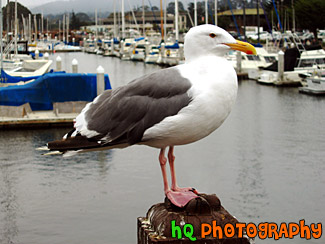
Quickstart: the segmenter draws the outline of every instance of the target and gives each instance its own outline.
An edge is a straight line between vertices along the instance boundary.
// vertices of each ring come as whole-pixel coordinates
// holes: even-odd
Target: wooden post
[[[148,211],[146,217],[139,217],[138,220],[137,243],[140,244],[167,243],[175,243],[190,244],[194,243],[223,244],[250,244],[250,239],[246,236],[244,227],[240,237],[238,230],[235,226],[239,221],[225,210],[218,197],[214,194],[211,195],[201,194],[198,198],[192,200],[183,208],[179,208],[175,206],[167,199],[162,203],[154,204]],[[212,226],[219,226],[221,230],[228,224],[232,225],[235,230],[232,237],[227,236],[223,233],[212,231],[203,238],[201,238],[201,228],[203,223]],[[188,232],[191,231],[191,239],[196,238],[195,242],[185,235],[184,231]],[[213,232],[217,233],[215,237],[213,237]],[[185,230],[185,226],[190,227]]]

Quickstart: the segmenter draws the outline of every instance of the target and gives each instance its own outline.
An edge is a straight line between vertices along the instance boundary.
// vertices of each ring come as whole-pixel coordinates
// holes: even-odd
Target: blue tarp
[[[17,83],[21,81],[28,81],[30,80],[39,78],[41,76],[37,76],[21,77],[11,76],[8,74],[2,69],[1,70],[1,78],[0,83]]]
[[[33,111],[40,110],[53,110],[53,102],[80,101],[92,101],[97,95],[97,83],[96,74],[82,74],[48,73],[32,82],[24,85],[16,85],[5,87],[0,87],[0,105],[13,106],[19,106],[29,102]],[[108,75],[105,75],[105,89],[111,89],[111,87]]]

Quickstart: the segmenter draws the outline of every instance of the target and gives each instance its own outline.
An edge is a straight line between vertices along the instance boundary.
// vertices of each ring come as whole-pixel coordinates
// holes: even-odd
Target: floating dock
[[[73,127],[73,121],[78,114],[79,113],[74,113],[56,114],[52,111],[46,111],[42,112],[36,112],[30,113],[26,116],[22,118],[4,117],[0,117],[0,130],[7,129],[14,129],[35,128],[39,128],[60,127]]]

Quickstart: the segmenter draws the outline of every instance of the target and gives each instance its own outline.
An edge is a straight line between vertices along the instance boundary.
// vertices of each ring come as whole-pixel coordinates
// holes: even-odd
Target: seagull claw
[[[176,191],[168,190],[166,193],[167,198],[176,206],[181,208],[185,206],[186,206],[187,203],[193,199],[200,197],[196,194],[196,190],[193,188],[189,188],[192,190],[184,191]]]

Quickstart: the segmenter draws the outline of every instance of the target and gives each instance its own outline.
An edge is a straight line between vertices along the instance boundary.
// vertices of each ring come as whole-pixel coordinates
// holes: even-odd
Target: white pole
[[[73,59],[72,62],[72,73],[78,73],[78,61],[75,59]]]
[[[180,61],[184,60],[184,46],[181,42],[181,44],[179,44],[179,59]]]
[[[208,0],[205,0],[205,23],[208,24]]]
[[[38,59],[39,57],[39,50],[37,48],[35,51],[35,59]]]
[[[161,54],[160,52],[161,58],[161,63],[164,63],[165,59],[165,43],[162,43],[161,46]]]
[[[96,71],[97,75],[97,95],[99,95],[104,92],[105,88],[104,72],[104,68],[101,66],[99,66]]]
[[[59,55],[56,59],[56,71],[61,71],[62,67],[62,60],[60,56]]]
[[[194,0],[194,26],[197,26],[197,0]]]
[[[216,27],[218,24],[217,11],[218,5],[217,0],[215,0],[215,23]]]
[[[147,40],[145,43],[145,57],[148,57],[150,50],[150,44]]]
[[[124,0],[121,1],[122,6],[121,7],[122,21],[122,37],[124,40],[125,36],[125,15],[124,10],[125,12],[124,7]]]
[[[278,79],[279,83],[282,83],[284,78],[284,53],[283,51],[279,51],[278,56]]]
[[[238,74],[242,72],[242,55],[240,51],[237,51],[236,55],[237,71],[236,69],[237,73]]]
[[[179,39],[179,34],[178,19],[178,0],[175,0],[175,26],[176,35],[175,37],[177,42]]]

